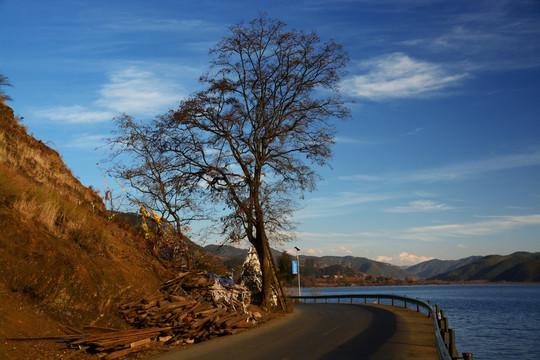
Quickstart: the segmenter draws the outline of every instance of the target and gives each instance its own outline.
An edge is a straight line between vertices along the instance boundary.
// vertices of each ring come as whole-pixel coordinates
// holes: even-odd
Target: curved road
[[[438,359],[435,348],[432,322],[426,315],[409,310],[390,306],[335,304],[313,304],[297,303],[295,307],[295,313],[280,319],[274,320],[263,326],[236,335],[223,337],[150,358],[156,360],[227,359],[234,360],[263,359],[389,359]]]

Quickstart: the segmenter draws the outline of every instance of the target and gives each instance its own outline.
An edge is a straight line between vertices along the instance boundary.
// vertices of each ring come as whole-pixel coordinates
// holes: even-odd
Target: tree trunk
[[[264,245],[264,241],[257,235],[257,244],[255,245],[255,249],[259,258],[259,262],[261,263],[262,281],[262,298],[261,307],[265,310],[270,310],[272,306],[272,281],[270,265],[268,261],[268,247]]]

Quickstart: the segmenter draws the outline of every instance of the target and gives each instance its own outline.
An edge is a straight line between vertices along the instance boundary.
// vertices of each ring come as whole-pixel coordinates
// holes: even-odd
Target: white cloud
[[[378,255],[380,256],[377,256],[374,260],[381,262],[383,262],[388,263],[392,261],[394,259],[391,257],[386,256],[382,255]]]
[[[366,140],[347,137],[339,136],[338,136],[334,138],[334,141],[339,144],[348,144],[363,145],[367,146],[372,145],[377,145],[382,143],[384,141],[372,140]]]
[[[372,175],[356,174],[357,175],[343,176],[339,176],[338,179],[348,181],[353,180],[372,181],[377,181],[382,180],[382,178],[377,176]]]
[[[114,117],[114,113],[107,111],[93,111],[85,107],[77,105],[71,106],[58,106],[38,111],[37,115],[46,117],[55,122],[61,123],[82,124],[89,124],[109,121]]]
[[[163,75],[153,71],[142,70],[135,66],[131,66],[110,73],[108,82],[102,86],[99,93],[100,97],[94,102],[92,111],[89,107],[79,105],[54,107],[38,111],[36,115],[48,118],[54,122],[68,124],[89,124],[109,121],[119,113],[124,112],[133,115],[151,115],[155,113],[164,113],[168,108],[173,107],[179,102],[184,95],[180,86]]]
[[[416,191],[413,193],[417,196],[422,197],[433,197],[437,195],[435,194],[430,192],[422,191]]]
[[[398,255],[399,263],[396,265],[411,265],[416,264],[433,259],[432,257],[420,256],[409,254],[407,252],[403,252]]]
[[[469,247],[463,244],[457,244],[457,246],[455,247],[462,249],[466,249]]]
[[[409,132],[401,134],[400,136],[410,136],[415,134],[423,130],[423,128],[417,128]]]
[[[410,228],[404,238],[423,240],[436,240],[448,237],[461,237],[489,235],[504,232],[513,229],[540,224],[540,214],[532,214],[534,215],[512,216],[498,216],[490,217],[489,220],[472,223],[460,224],[450,224],[418,227]]]
[[[461,180],[481,175],[488,172],[504,170],[516,168],[540,165],[540,150],[535,149],[530,152],[526,153],[495,156],[490,158],[475,160],[452,164],[436,168],[430,168],[405,172],[388,174],[384,176],[364,174],[344,176],[339,177],[340,180],[379,180],[388,179],[389,182],[397,183],[416,182],[440,182]]]
[[[66,146],[70,148],[87,149],[94,149],[99,147],[103,145],[103,141],[107,137],[103,135],[92,135],[84,134],[69,142]]]
[[[322,197],[308,200],[306,207],[300,210],[295,213],[295,219],[301,219],[323,217],[329,217],[338,216],[354,210],[354,206],[366,203],[384,201],[398,197],[397,195],[391,194],[363,193],[347,192],[334,193],[332,197]]]
[[[114,19],[116,20],[108,22],[103,26],[107,31],[129,32],[170,32],[174,33],[190,31],[208,31],[212,24],[204,22],[201,20],[189,20],[167,19],[137,18],[130,17],[127,18]],[[215,31],[215,26],[211,28]]]
[[[322,249],[316,248],[311,248],[306,250],[307,253],[314,256],[320,256],[324,254],[325,253]]]
[[[454,208],[448,205],[427,200],[420,201],[415,201],[409,202],[409,206],[396,207],[385,210],[388,212],[397,213],[427,212],[431,212],[447,210],[453,209]]]
[[[428,182],[457,180],[467,178],[487,172],[530,166],[540,165],[540,151],[537,150],[529,153],[499,156],[486,159],[472,161],[449,165],[438,168],[421,170],[407,174],[399,175],[392,177],[400,181],[428,181]]]
[[[170,80],[149,71],[142,70],[136,67],[129,67],[129,68],[114,72],[109,75],[109,83],[105,84],[100,91],[101,97],[95,104],[119,112],[126,112],[132,114],[150,114],[156,111],[163,112],[180,100],[182,96],[179,86]]]
[[[348,255],[351,255],[353,252],[345,247],[346,246],[338,246],[336,249]]]
[[[402,53],[394,53],[366,61],[361,66],[368,71],[363,75],[355,75],[343,81],[341,85],[344,92],[352,96],[374,100],[381,100],[395,98],[407,98],[433,95],[446,88],[457,85],[467,74],[460,74],[450,75],[441,65],[413,59]]]
[[[381,255],[376,257],[375,260],[378,261],[389,263],[400,266],[405,265],[412,265],[416,264],[433,259],[432,257],[420,256],[410,254],[406,252],[403,252],[396,256],[387,256]]]

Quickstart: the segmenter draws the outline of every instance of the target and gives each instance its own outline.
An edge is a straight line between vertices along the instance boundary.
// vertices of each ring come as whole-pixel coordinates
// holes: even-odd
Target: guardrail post
[[[449,345],[448,349],[451,356],[453,358],[457,357],[457,353],[455,350],[455,331],[454,329],[450,329],[448,330],[449,336]]]
[[[442,333],[442,337],[446,348],[449,349],[449,345],[450,341],[449,336],[449,332],[445,330],[443,330]]]
[[[336,299],[338,300],[338,305],[340,302],[340,300],[341,298]]]
[[[407,308],[407,301],[404,301],[404,308]]]
[[[394,300],[392,297],[391,301],[391,305],[394,306]]]
[[[420,308],[419,304],[416,305],[417,309],[417,312],[420,312]]]
[[[353,298],[351,296],[350,303],[353,304]]]
[[[364,298],[364,303],[367,304],[367,297]]]

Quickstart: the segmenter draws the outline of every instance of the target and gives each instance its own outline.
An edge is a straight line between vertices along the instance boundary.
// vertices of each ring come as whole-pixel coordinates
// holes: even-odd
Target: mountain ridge
[[[508,255],[490,255],[482,257],[466,265],[451,271],[436,275],[431,278],[435,280],[452,281],[480,281],[499,282],[503,281],[514,282],[540,282],[540,252],[532,253],[519,251]]]
[[[322,256],[300,255],[300,262],[307,274],[319,276],[325,276],[339,274],[346,276],[354,276],[369,275],[381,278],[390,278],[402,280],[411,279],[418,280],[422,279],[434,281],[474,281],[478,280],[495,281],[531,281],[536,282],[540,281],[540,276],[531,275],[537,270],[540,275],[540,262],[528,261],[530,257],[540,256],[540,253],[517,252],[509,255],[504,255],[471,256],[455,260],[447,260],[433,259],[410,266],[405,269],[398,266],[361,257],[349,256]],[[210,252],[225,259],[238,259],[246,257],[248,250],[235,247],[227,244],[221,245],[210,244],[204,247]],[[470,267],[478,267],[478,273],[490,274],[488,267],[500,262],[507,258],[511,258],[514,263],[499,266],[505,271],[492,270],[494,276],[486,276],[474,275],[467,277],[459,275],[465,272],[471,272]],[[272,248],[274,260],[278,259],[282,252]],[[333,269],[326,269],[333,266]]]
[[[422,278],[430,278],[439,274],[451,271],[463,266],[467,265],[472,262],[482,257],[480,256],[471,256],[456,260],[446,260],[434,259],[426,261],[407,267],[406,270],[413,273]]]

